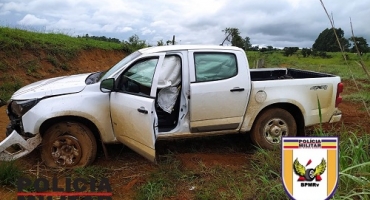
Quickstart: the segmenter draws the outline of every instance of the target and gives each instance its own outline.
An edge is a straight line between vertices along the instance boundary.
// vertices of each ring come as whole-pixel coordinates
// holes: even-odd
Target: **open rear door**
[[[157,131],[157,118],[154,106],[155,102],[158,74],[156,71],[157,67],[162,65],[164,57],[164,54],[156,54],[149,57],[140,58],[129,66],[119,77],[116,82],[116,91],[111,93],[110,102],[111,115],[114,132],[118,140],[146,158],[152,161],[155,161],[155,143]]]

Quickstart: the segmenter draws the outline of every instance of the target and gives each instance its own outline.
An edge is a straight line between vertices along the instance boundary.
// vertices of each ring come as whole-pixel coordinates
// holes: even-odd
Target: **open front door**
[[[114,132],[118,140],[126,145],[133,150],[150,160],[155,162],[155,143],[157,131],[157,118],[154,105],[157,85],[158,75],[155,75],[157,66],[162,66],[164,55],[158,54],[149,57],[141,58],[136,61],[125,70],[116,81],[116,91],[111,93],[110,102],[111,115]]]

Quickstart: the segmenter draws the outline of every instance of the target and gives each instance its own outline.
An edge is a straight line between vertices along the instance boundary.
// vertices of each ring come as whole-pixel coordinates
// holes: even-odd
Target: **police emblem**
[[[330,198],[334,193],[336,189],[339,175],[338,158],[338,150],[339,146],[337,137],[283,137],[282,144],[282,177],[285,190],[290,197],[297,200],[306,199],[317,199],[317,200]]]

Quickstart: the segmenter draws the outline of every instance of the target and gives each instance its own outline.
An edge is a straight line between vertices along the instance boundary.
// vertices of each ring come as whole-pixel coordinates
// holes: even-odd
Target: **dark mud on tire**
[[[63,122],[52,125],[44,134],[42,141],[41,150],[41,157],[45,165],[52,168],[70,168],[83,167],[91,164],[95,159],[97,151],[97,146],[95,138],[90,129],[84,125],[76,122]]]

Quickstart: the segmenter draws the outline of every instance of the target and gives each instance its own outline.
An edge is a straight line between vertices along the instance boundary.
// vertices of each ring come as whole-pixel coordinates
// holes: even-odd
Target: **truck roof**
[[[234,46],[227,46],[209,45],[169,45],[167,46],[160,46],[150,47],[138,50],[140,51],[138,52],[145,53],[154,53],[170,51],[190,50],[243,50],[239,48]]]

